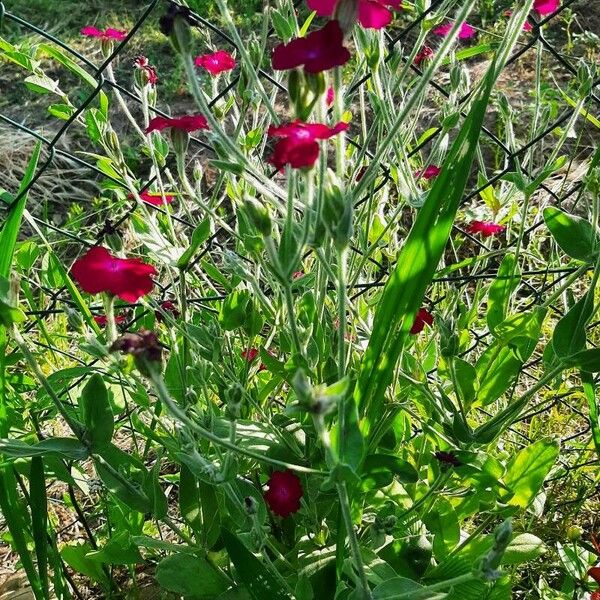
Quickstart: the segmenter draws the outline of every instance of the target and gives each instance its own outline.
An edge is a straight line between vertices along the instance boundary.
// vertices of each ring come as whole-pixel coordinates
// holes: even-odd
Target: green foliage
[[[500,18],[498,3],[470,0],[441,3],[414,29],[413,22],[427,7],[421,0],[396,12],[387,33],[400,42],[388,46],[383,32],[350,26],[345,41],[353,56],[346,66],[320,74],[271,72],[272,46],[308,35],[325,23],[303,4],[189,0],[188,5],[219,28],[191,27],[180,15],[175,27],[194,52],[183,56],[157,28],[167,4],[107,3],[102,9],[65,0],[58,20],[56,2],[14,0],[0,46],[11,84],[4,102],[36,107],[35,131],[63,130],[46,151],[37,143],[28,164],[14,166],[23,179],[0,190],[2,211],[42,171],[41,179],[0,218],[0,508],[7,528],[0,533],[17,554],[37,599],[70,598],[73,580],[88,595],[132,594],[151,578],[160,595],[221,600],[284,599],[507,600],[515,595],[541,599],[593,590],[585,576],[596,557],[573,523],[598,511],[591,493],[600,446],[596,375],[600,370],[597,328],[599,263],[600,157],[588,136],[592,74],[583,63],[572,81],[570,69],[547,78],[546,49],[534,44],[522,58],[534,74],[535,94],[519,94],[519,112],[502,69],[524,40],[523,25],[533,0],[515,10],[511,20]],[[106,58],[112,42],[79,36],[82,24],[131,30],[147,8],[146,20],[101,75],[91,67]],[[296,118],[322,124],[348,123],[348,130],[314,142],[275,138],[273,128]],[[173,116],[203,113],[209,130],[143,133],[157,110]],[[429,30],[446,21],[455,29],[466,19],[480,26],[477,42],[440,36],[432,56],[418,64]],[[194,56],[221,49],[234,52],[236,67],[215,77],[194,63]],[[115,255],[102,270],[90,266],[87,282],[72,265],[98,243]],[[315,164],[273,172],[268,155],[284,150]],[[86,542],[54,530],[64,511],[81,523]],[[50,22],[59,40],[31,35],[14,14],[39,24]],[[151,87],[143,61],[132,62],[142,52],[157,69],[159,83]],[[169,201],[157,206],[138,197],[142,189]],[[338,6],[343,24],[354,18],[348,3]],[[542,26],[546,40],[553,40],[552,18]],[[421,176],[424,167],[439,166],[436,178]],[[71,202],[79,187],[90,202]],[[335,89],[331,112],[324,92]],[[568,9],[561,22],[571,37]],[[78,177],[88,160],[93,175]],[[578,178],[577,196],[565,191]]]

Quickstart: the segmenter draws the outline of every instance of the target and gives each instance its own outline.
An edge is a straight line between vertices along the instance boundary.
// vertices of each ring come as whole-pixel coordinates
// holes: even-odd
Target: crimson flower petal
[[[473,234],[480,233],[484,237],[488,237],[496,235],[500,233],[506,229],[506,227],[502,225],[489,221],[479,221],[475,220],[470,223],[467,228],[467,232]]]
[[[414,63],[416,66],[420,66],[424,62],[433,58],[434,52],[432,48],[426,45],[425,45],[419,53],[415,56]]]
[[[167,128],[179,129],[190,133],[197,130],[204,129],[209,129],[208,123],[206,119],[203,115],[200,114],[196,115],[186,115],[177,118],[173,118],[158,116],[151,119],[148,126],[145,131],[147,133],[154,131],[161,131]]]
[[[147,294],[152,290],[154,283],[151,276],[157,274],[156,268],[137,258],[123,259],[114,256],[105,248],[97,246],[92,248],[82,257],[75,262],[71,269],[71,274],[83,291],[92,294],[105,292],[117,296],[127,302],[135,302],[141,297]]]
[[[595,566],[597,567],[592,567],[588,570],[587,575],[592,578],[600,585],[600,566]]]
[[[285,44],[280,44],[274,48],[272,56],[272,67],[276,70],[289,70],[303,65],[307,73],[318,73],[345,64],[350,58],[350,53],[343,43],[343,33],[337,21],[333,20],[328,22],[322,29],[313,32],[302,38],[296,38]]]
[[[410,331],[410,335],[415,335],[419,333],[424,329],[425,325],[431,326],[433,323],[433,315],[428,311],[424,308],[420,308],[416,315],[414,322]]]
[[[286,517],[300,509],[300,500],[303,495],[303,491],[300,479],[290,470],[273,472],[267,483],[269,489],[264,495],[265,500],[272,512],[282,517]]]
[[[361,25],[366,28],[379,29],[386,27],[392,20],[392,12],[384,6],[380,2],[372,0],[361,0],[359,3],[359,13],[358,17]]]
[[[121,41],[126,38],[127,32],[123,30],[119,30],[112,28],[108,28],[104,31],[99,29],[94,26],[89,25],[83,27],[80,31],[81,34],[88,37],[93,37],[105,39],[110,39],[118,41]]]
[[[119,30],[112,28],[107,28],[104,32],[104,37],[108,39],[113,39],[117,41],[121,41],[125,39],[127,35],[127,32],[123,30]]]
[[[269,137],[282,138],[275,146],[270,162],[280,171],[287,163],[293,168],[309,168],[315,165],[319,153],[319,147],[316,140],[325,140],[347,129],[348,124],[341,122],[332,127],[317,123],[309,124],[297,121],[276,127],[271,126],[268,131]]]
[[[89,25],[82,28],[81,27],[80,33],[85,36],[90,37],[102,37],[103,35],[103,31],[93,26]]]
[[[460,28],[458,36],[459,39],[468,39],[473,37],[477,34],[475,28],[467,23],[463,23]],[[440,36],[444,37],[448,35],[453,27],[453,23],[447,23],[433,29],[433,33]]]
[[[172,194],[165,194],[163,199],[162,193],[145,191],[139,194],[141,199],[146,203],[155,206],[162,206],[166,204],[170,204],[176,197]],[[132,198],[132,195],[128,196]]]
[[[331,16],[335,9],[338,0],[307,0],[307,4],[310,10],[316,11],[319,16]]]
[[[441,168],[436,165],[430,165],[423,170],[421,170],[416,172],[415,175],[418,178],[422,177],[427,180],[437,177],[441,172]]]
[[[536,12],[541,16],[545,16],[554,12],[559,8],[560,4],[560,0],[535,0],[533,7]]]
[[[231,70],[235,68],[236,62],[232,55],[222,49],[213,53],[203,55],[196,57],[194,61],[195,65],[205,69],[212,75],[215,76],[223,72]]]

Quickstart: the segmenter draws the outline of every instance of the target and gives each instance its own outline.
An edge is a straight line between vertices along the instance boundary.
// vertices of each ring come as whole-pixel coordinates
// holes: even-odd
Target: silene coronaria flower
[[[161,131],[165,129],[178,129],[190,133],[197,130],[204,129],[209,129],[208,123],[206,119],[203,115],[200,114],[196,115],[185,115],[181,117],[174,118],[158,116],[151,119],[148,126],[145,131],[147,133],[154,131]]]
[[[271,126],[268,131],[269,137],[281,138],[276,144],[269,162],[279,170],[288,164],[293,168],[310,168],[314,166],[319,154],[319,146],[317,140],[325,140],[349,128],[346,123],[341,122],[332,127],[322,124],[309,124],[298,121],[276,127]]]
[[[164,322],[164,314],[170,314],[174,320],[180,318],[180,312],[176,304],[171,300],[164,300],[159,304],[160,310],[155,310],[155,315],[156,319],[160,322]]]
[[[387,26],[391,22],[393,17],[392,10],[400,10],[402,7],[402,0],[358,0],[358,21],[364,28],[380,29]],[[319,16],[324,16],[331,17],[334,13],[339,0],[307,0],[308,7],[312,10],[316,11]]]
[[[420,170],[415,173],[416,178],[422,178],[428,180],[430,180],[436,177],[441,173],[441,169],[436,165],[428,165],[424,170]]]
[[[258,357],[260,353],[258,349],[253,347],[254,348],[249,348],[241,352],[241,357],[246,360],[247,363],[252,363]],[[258,372],[266,370],[266,366],[262,361],[259,365]]]
[[[276,70],[287,70],[302,66],[307,73],[319,73],[345,64],[351,57],[349,50],[343,44],[343,33],[337,20],[331,20],[323,28],[309,34],[305,37],[293,39],[288,44],[282,43],[274,48],[272,56],[272,67]]]
[[[214,76],[218,75],[223,72],[229,71],[235,68],[236,62],[232,55],[223,50],[218,50],[218,51],[196,57],[194,61],[195,65],[204,69]]]
[[[162,206],[167,205],[172,203],[176,196],[172,194],[164,194],[164,196],[159,192],[144,191],[139,193],[141,200],[146,203],[155,206]],[[133,194],[128,194],[128,199],[132,199],[134,198]]]
[[[469,39],[474,37],[477,33],[474,27],[467,23],[463,23],[460,28],[458,35],[458,39]],[[436,35],[444,37],[448,35],[453,27],[453,23],[446,23],[433,29],[432,32]]]
[[[429,311],[424,308],[420,308],[415,317],[410,333],[411,335],[415,335],[423,331],[426,325],[431,326],[433,323],[433,315]]]
[[[470,223],[467,227],[467,232],[471,234],[480,234],[485,238],[493,236],[502,233],[506,228],[505,226],[489,221],[481,221],[475,220]]]
[[[433,49],[429,45],[424,45],[420,52],[415,56],[414,63],[415,66],[421,66],[423,63],[432,59],[434,55]]]
[[[533,8],[540,16],[544,16],[550,14],[554,12],[559,8],[560,4],[560,0],[534,0]]]
[[[75,261],[71,269],[71,274],[82,290],[90,294],[107,293],[117,296],[127,302],[134,302],[151,291],[154,284],[151,276],[158,275],[155,267],[145,263],[140,258],[132,258],[124,259],[113,256],[106,248],[98,246],[92,248],[82,257]]]
[[[89,25],[84,27],[80,30],[81,34],[87,37],[92,37],[99,38],[105,40],[110,40],[121,41],[125,39],[127,35],[127,31],[114,29],[115,28],[107,28],[104,30],[99,29],[94,26]]]
[[[94,315],[94,320],[99,326],[104,327],[108,324],[108,319],[106,315]],[[115,323],[118,325],[123,324],[127,320],[126,316],[122,315],[116,315],[115,318]]]
[[[290,470],[273,472],[267,483],[269,489],[264,495],[265,500],[272,512],[282,517],[286,517],[300,509],[300,500],[303,495],[303,491],[300,479]]]
[[[139,82],[142,86],[147,84],[154,87],[158,82],[158,76],[155,67],[150,64],[148,58],[144,56],[139,56],[134,60],[134,65],[139,75],[140,80]]]

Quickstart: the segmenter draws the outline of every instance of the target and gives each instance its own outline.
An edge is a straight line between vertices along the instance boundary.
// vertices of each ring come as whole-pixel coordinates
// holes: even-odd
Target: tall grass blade
[[[517,39],[526,15],[524,10],[530,8],[531,0],[513,18],[503,45],[499,49],[486,74],[460,132],[453,144],[443,165],[442,169],[417,217],[398,258],[395,269],[388,279],[375,315],[372,334],[362,362],[359,377],[355,391],[355,399],[359,409],[363,434],[368,436],[374,423],[381,419],[385,392],[392,381],[395,368],[406,343],[415,317],[441,258],[450,234],[470,173],[490,96],[496,81]]]

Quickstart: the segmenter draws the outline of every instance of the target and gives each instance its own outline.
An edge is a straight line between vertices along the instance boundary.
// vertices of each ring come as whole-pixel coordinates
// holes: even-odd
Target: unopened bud
[[[244,210],[249,220],[252,224],[263,236],[267,237],[271,235],[272,231],[272,224],[268,209],[253,198],[249,197],[244,197]]]
[[[78,332],[82,331],[83,323],[83,319],[80,312],[68,306],[66,309],[67,318],[67,322],[70,328]]]

